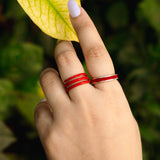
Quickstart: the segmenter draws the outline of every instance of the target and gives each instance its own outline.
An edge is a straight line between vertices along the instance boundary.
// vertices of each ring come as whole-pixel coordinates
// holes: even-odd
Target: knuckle
[[[100,122],[100,118],[97,113],[93,112],[91,112],[90,115],[90,117],[92,125],[96,126],[98,122],[99,123]]]
[[[40,82],[43,87],[44,85],[50,87],[48,86],[53,86],[55,84],[57,75],[59,73],[56,73],[56,71],[52,69],[47,69],[43,71],[40,76]]]
[[[72,63],[72,62],[75,58],[74,59],[75,56],[73,51],[65,51],[65,52],[58,54],[55,59],[56,59],[57,64],[62,65],[68,65]]]
[[[82,21],[82,23],[79,23],[79,22],[76,24],[74,25],[76,26],[75,29],[77,33],[78,34],[79,34],[85,29],[89,29],[93,27],[93,24],[89,21]]]
[[[39,103],[36,107],[34,111],[34,116],[35,120],[39,120],[44,112],[45,111],[47,110],[47,102],[46,105],[44,101],[43,103]]]
[[[55,69],[51,68],[47,68],[43,70],[40,75],[40,80],[46,73],[50,72],[48,73],[53,73],[58,75],[58,73]]]
[[[91,47],[86,51],[86,56],[89,58],[93,58],[91,57],[95,58],[102,57],[106,55],[105,52],[106,54],[106,52],[103,46],[101,45],[95,45]]]

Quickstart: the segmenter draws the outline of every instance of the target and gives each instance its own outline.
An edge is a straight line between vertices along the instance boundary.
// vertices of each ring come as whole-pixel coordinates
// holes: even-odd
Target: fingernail
[[[74,0],[69,0],[68,3],[68,7],[70,14],[73,18],[78,17],[80,14],[81,13],[80,8],[76,1]]]
[[[44,97],[40,102],[46,102],[47,101]]]

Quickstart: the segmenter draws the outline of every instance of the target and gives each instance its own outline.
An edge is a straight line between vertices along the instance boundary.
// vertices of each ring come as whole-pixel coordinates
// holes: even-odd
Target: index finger
[[[76,32],[82,48],[88,70],[92,78],[93,77],[98,77],[110,74],[114,74],[115,73],[113,64],[109,54],[97,30],[95,26],[90,18],[86,12],[81,6],[80,8],[76,2],[75,4],[75,0],[69,0],[68,6],[70,13],[70,18],[73,26]]]

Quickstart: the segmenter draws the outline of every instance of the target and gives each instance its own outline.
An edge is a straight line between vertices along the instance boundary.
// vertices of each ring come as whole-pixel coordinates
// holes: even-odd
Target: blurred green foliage
[[[123,87],[130,104],[133,113],[139,124],[142,137],[144,160],[160,160],[159,150],[160,142],[160,77],[160,0],[136,0],[132,1],[122,0],[89,0],[87,1],[82,1],[82,5],[87,11],[93,20],[106,46],[110,53],[115,65],[116,71],[119,75],[119,80]],[[50,67],[56,67],[53,57],[53,54],[56,41],[43,33],[34,25],[15,0],[0,0],[0,160],[26,160],[45,159],[44,153],[34,127],[33,115],[35,106],[43,96],[39,83],[39,75],[43,68]],[[74,43],[74,45],[82,62],[84,61],[78,44]]]

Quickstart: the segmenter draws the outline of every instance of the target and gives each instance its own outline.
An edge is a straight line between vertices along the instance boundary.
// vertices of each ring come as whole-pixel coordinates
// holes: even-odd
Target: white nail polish
[[[46,102],[47,101],[46,98],[44,98],[39,102]]]
[[[73,18],[76,17],[78,17],[80,14],[81,13],[80,8],[79,6],[75,0],[69,0],[68,3],[68,7],[70,14]]]

